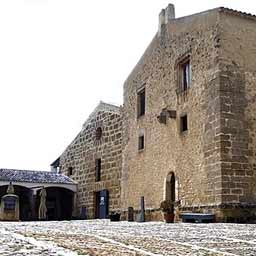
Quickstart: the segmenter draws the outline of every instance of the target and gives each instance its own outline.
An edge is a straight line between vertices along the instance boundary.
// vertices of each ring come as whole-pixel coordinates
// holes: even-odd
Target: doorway
[[[170,202],[175,203],[176,196],[175,193],[176,189],[175,184],[176,184],[175,179],[175,174],[172,172],[168,174],[166,180],[166,187],[165,196],[165,200]]]
[[[109,195],[108,190],[100,190],[102,191],[95,192],[95,218],[103,219],[108,218],[109,214]]]

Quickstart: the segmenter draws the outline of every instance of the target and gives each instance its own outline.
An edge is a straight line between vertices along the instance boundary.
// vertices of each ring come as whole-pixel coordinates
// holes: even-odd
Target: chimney
[[[162,32],[163,27],[165,24],[165,9],[162,9],[159,15],[159,23],[158,34],[160,37],[161,34],[161,30]]]
[[[171,22],[171,20],[175,19],[175,6],[173,4],[169,4],[165,10],[165,24],[169,24],[167,23]]]
[[[166,24],[170,23],[174,18],[175,20],[175,6],[173,4],[169,4],[166,9],[162,9],[159,15],[159,21],[158,36],[161,36],[162,30],[163,32],[163,28]]]

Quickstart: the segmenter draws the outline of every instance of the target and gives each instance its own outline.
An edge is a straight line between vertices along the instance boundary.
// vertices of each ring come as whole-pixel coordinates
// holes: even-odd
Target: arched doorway
[[[172,172],[168,174],[166,179],[166,183],[165,200],[169,201],[173,203],[174,203],[176,198],[175,191],[176,191],[175,184],[176,184],[175,179],[175,174]]]
[[[70,220],[72,217],[73,204],[74,192],[70,190],[65,188],[55,187],[46,187],[46,194],[47,192],[46,198],[47,216],[47,220]],[[38,212],[40,201],[40,190],[38,190],[37,193],[37,212]]]

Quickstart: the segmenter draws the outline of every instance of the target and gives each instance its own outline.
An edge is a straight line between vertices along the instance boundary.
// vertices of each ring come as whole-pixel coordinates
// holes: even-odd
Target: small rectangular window
[[[145,89],[141,90],[140,93],[139,91],[137,95],[138,101],[138,117],[145,115]]]
[[[73,174],[73,169],[74,168],[70,167],[68,169],[68,176],[74,175]]]
[[[97,182],[101,180],[101,159],[96,159],[95,162],[95,168],[96,180],[95,178],[96,182]]]
[[[187,115],[183,115],[185,116],[181,116],[180,121],[180,129],[181,133],[187,131],[188,129],[188,124]]]
[[[191,69],[190,60],[188,57],[187,59],[181,62],[180,61],[179,68],[179,84],[181,91],[186,91],[191,85]]]
[[[138,146],[138,150],[143,150],[144,148],[144,135],[140,135],[142,136],[139,136]]]

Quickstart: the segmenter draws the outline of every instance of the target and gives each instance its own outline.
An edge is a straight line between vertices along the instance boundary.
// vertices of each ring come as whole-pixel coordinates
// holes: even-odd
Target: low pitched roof
[[[106,103],[102,101],[100,101],[100,102],[97,106],[89,116],[85,122],[84,121],[83,127],[85,127],[95,116],[99,111],[103,111],[113,113],[120,115],[121,114],[120,109],[121,108],[117,106],[112,104]]]
[[[0,169],[0,181],[24,182],[29,183],[44,183],[65,184],[76,184],[73,180],[66,176],[62,174],[54,173],[56,172],[40,171],[22,170],[12,169]]]

